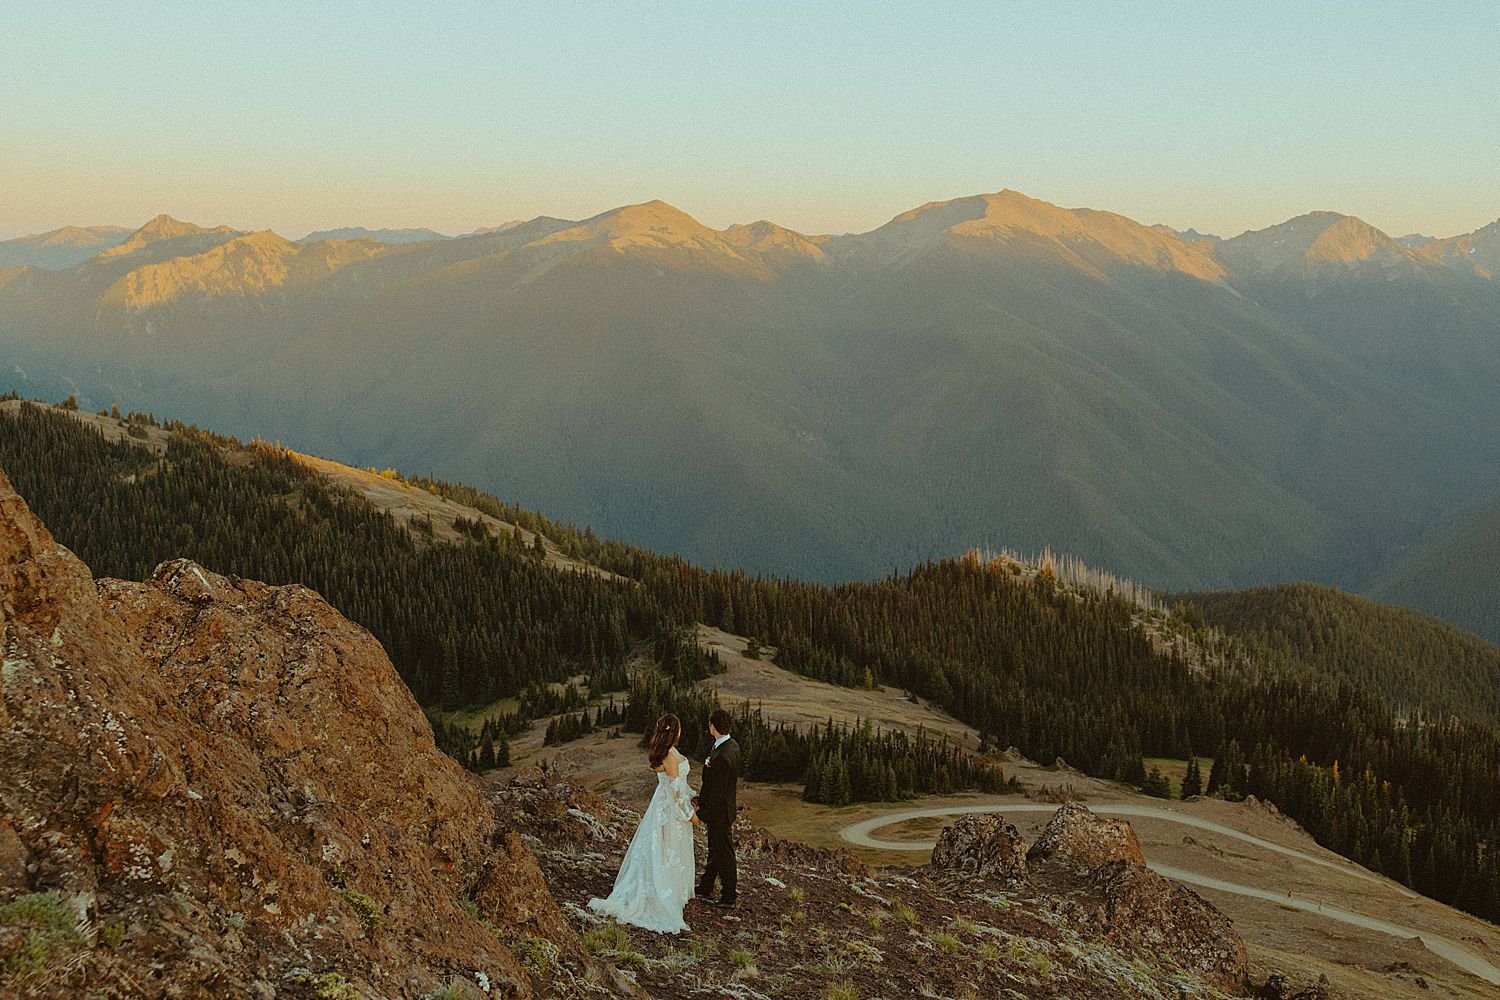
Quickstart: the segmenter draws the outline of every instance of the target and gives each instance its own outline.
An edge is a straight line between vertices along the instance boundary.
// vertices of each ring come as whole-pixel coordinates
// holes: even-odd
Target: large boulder
[[[1123,820],[1101,818],[1079,803],[1069,802],[1059,808],[1028,852],[1027,857],[1032,863],[1058,861],[1086,870],[1092,870],[1114,861],[1122,861],[1138,866],[1145,865],[1145,858],[1133,828]]]
[[[1167,958],[1211,984],[1234,994],[1246,989],[1248,970],[1246,948],[1230,920],[1197,893],[1150,870],[1132,826],[1122,820],[1101,818],[1079,803],[1067,803],[1057,810],[1027,854],[1032,872],[1044,874],[1043,883],[1053,894],[1051,907],[1075,923],[1093,927],[1107,940],[1127,950],[1149,956]]]
[[[953,824],[943,829],[934,848],[929,868],[935,872],[957,872],[1006,879],[1024,878],[1027,870],[1027,852],[1025,842],[1015,827],[996,814],[969,813],[962,816]]]
[[[552,935],[559,953],[582,954],[523,843],[505,838],[473,778],[435,747],[430,726],[377,641],[308,589],[225,578],[187,560],[165,563],[144,583],[93,580],[87,568],[50,536],[0,472],[0,925],[0,996],[294,996],[349,987],[369,996],[417,997],[457,978],[508,996],[527,996],[537,985],[502,939]]]
[[[1248,958],[1243,940],[1225,915],[1195,892],[1144,867],[1125,860],[1113,860],[1095,869],[1088,875],[1089,896],[1094,902],[1087,915],[1111,941],[1134,950],[1164,956],[1211,984],[1234,994],[1247,988]]]

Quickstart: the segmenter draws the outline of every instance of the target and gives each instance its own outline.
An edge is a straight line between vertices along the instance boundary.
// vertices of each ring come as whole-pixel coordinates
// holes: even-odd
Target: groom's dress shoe
[[[734,899],[718,899],[711,901],[710,905],[723,909],[733,909],[738,905]]]

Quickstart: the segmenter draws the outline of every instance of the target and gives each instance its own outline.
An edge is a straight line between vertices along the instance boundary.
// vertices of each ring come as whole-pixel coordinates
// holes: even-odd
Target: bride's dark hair
[[[649,761],[653,769],[661,767],[669,751],[677,742],[681,734],[681,723],[676,715],[668,713],[657,719],[650,742]]]

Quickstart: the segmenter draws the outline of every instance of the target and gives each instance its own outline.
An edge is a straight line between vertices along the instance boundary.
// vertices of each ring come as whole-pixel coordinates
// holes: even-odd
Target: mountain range
[[[1500,222],[1452,239],[1394,239],[1354,217],[1319,211],[1228,239],[1143,225],[1111,212],[1064,208],[1008,191],[922,205],[863,235],[804,235],[766,221],[715,230],[659,200],[576,221],[545,217],[451,240],[289,239],[157,218],[63,270],[6,244],[0,281],[0,379],[31,395],[77,394],[83,406],[168,410],[230,432],[272,434],[301,448],[463,479],[657,550],[680,551],[694,560],[833,580],[867,576],[977,544],[1064,549],[1162,587],[1187,591],[1307,578],[1414,604],[1500,639],[1500,584],[1483,572],[1445,580],[1441,565],[1492,535],[1500,485]]]
[[[11,267],[21,265],[50,269],[64,269],[81,263],[98,253],[118,245],[130,237],[133,231],[127,227],[111,226],[78,227],[67,226],[49,232],[0,241],[0,267]]]

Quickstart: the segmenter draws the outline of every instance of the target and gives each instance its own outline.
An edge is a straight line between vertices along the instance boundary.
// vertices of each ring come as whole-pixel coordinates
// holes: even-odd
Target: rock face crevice
[[[0,472],[0,907],[23,900],[17,915],[56,903],[82,922],[80,935],[62,935],[43,949],[36,919],[18,916],[0,927],[0,987],[57,996],[291,996],[344,983],[368,996],[420,996],[456,979],[495,995],[522,996],[540,989],[509,945],[552,935],[558,951],[587,959],[556,907],[525,844],[505,834],[473,778],[435,748],[430,727],[377,641],[308,589],[223,577],[184,559],[165,563],[144,583],[92,579],[87,567],[54,541]]]

